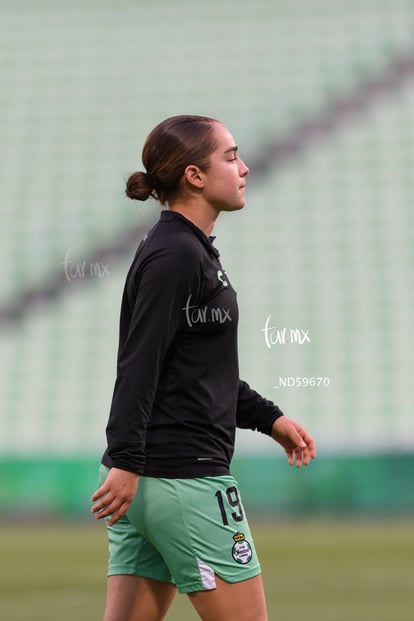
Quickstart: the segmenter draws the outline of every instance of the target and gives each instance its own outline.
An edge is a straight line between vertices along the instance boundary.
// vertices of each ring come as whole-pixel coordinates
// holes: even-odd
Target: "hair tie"
[[[158,184],[156,178],[148,172],[146,172],[145,175],[146,179],[148,184],[151,189],[152,190],[156,188]]]

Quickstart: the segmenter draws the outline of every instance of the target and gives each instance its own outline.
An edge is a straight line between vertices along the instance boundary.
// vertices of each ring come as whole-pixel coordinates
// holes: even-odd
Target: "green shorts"
[[[177,584],[180,593],[215,589],[215,575],[230,583],[241,581],[260,574],[261,570],[235,479],[231,476],[206,477],[190,479],[178,479],[156,478],[141,476],[137,493],[126,515],[111,527],[106,518],[109,546],[108,575],[132,574]],[[100,485],[105,480],[108,470],[104,465],[100,468]]]

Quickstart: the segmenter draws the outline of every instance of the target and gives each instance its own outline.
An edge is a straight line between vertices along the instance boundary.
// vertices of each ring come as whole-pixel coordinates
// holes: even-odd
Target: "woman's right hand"
[[[101,519],[111,515],[108,525],[113,525],[125,514],[134,498],[137,491],[139,479],[139,475],[135,473],[117,468],[111,468],[105,481],[96,491],[92,496],[91,501],[97,503],[91,508],[91,512],[94,513],[97,519]]]

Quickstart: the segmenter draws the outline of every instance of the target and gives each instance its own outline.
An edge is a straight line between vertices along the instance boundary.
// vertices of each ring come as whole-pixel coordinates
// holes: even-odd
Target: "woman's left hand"
[[[316,459],[316,446],[312,437],[301,425],[285,416],[282,416],[274,421],[272,428],[272,438],[283,447],[288,457],[289,466],[294,464],[299,468],[303,465],[308,466],[311,459]]]
[[[139,476],[135,473],[113,467],[110,470],[105,481],[93,495],[90,501],[95,502],[90,512],[94,513],[97,519],[101,519],[110,516],[108,524],[113,525],[126,513],[137,491]]]

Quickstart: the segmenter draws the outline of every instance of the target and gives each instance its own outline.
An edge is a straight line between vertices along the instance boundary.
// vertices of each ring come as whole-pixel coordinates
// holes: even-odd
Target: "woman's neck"
[[[204,232],[207,237],[211,236],[218,214],[219,213],[208,205],[200,205],[199,201],[191,202],[180,202],[178,201],[168,205],[168,209],[181,214]]]

